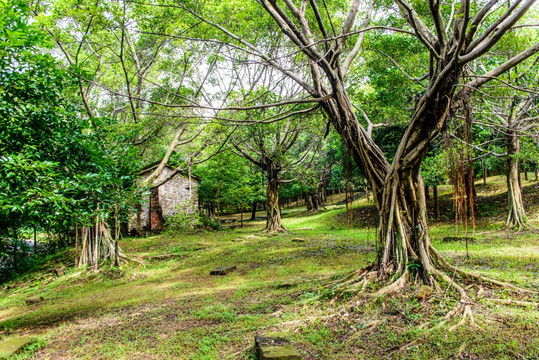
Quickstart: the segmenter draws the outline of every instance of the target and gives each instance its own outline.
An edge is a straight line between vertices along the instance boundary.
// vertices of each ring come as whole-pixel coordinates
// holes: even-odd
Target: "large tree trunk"
[[[335,98],[322,105],[356,163],[364,172],[372,188],[376,207],[380,215],[380,222],[377,237],[381,250],[373,267],[378,272],[378,277],[383,278],[400,273],[400,282],[388,287],[388,291],[394,291],[403,286],[409,273],[413,270],[424,283],[433,284],[435,277],[446,276],[433,265],[434,250],[430,242],[424,186],[420,173],[420,166],[432,138],[440,132],[446,121],[452,96],[461,70],[456,68],[452,75],[448,76],[446,82],[438,85],[437,91],[430,90],[417,102],[415,111],[400,144],[390,167],[380,148],[372,140],[368,133],[358,125],[352,106],[344,90],[336,84]]]
[[[319,195],[315,192],[308,192],[306,196],[306,206],[308,211],[315,211],[319,210],[320,199]]]
[[[267,199],[267,221],[265,231],[271,233],[279,232],[283,232],[287,230],[282,226],[281,218],[281,214],[279,206],[278,185],[279,187],[279,168],[276,164],[270,163],[267,167],[267,179],[268,181],[266,197]]]
[[[507,146],[507,158],[506,163],[508,198],[508,207],[509,213],[506,221],[505,228],[510,228],[520,230],[526,227],[526,216],[523,203],[521,188],[519,180],[519,174],[518,161],[515,156],[518,152],[520,147],[518,134],[513,131],[509,130],[506,136]]]
[[[110,229],[106,221],[97,217],[95,226],[83,226],[81,229],[81,246],[80,253],[78,257],[79,261],[76,265],[79,267],[88,267],[97,270],[100,262],[103,261],[119,262],[119,258],[123,256],[122,251],[119,247],[118,243],[112,238]]]
[[[251,216],[250,220],[253,221],[256,219],[257,202],[258,201],[253,201],[252,204],[251,212]]]
[[[483,184],[486,184],[487,182],[486,177],[487,179],[487,170],[486,166],[485,161],[483,158],[481,161],[482,170]]]

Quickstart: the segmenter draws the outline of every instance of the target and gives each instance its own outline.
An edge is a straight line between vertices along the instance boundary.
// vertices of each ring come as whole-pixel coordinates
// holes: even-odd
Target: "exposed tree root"
[[[513,300],[509,299],[485,299],[489,302],[506,305],[514,305],[524,307],[535,307],[535,308],[539,309],[539,303],[535,302],[530,302]]]
[[[463,270],[448,263],[442,255],[435,249],[431,245],[431,253],[436,260],[447,270],[458,274],[462,276],[470,279],[477,280],[488,283],[504,288],[508,288],[513,290],[517,292],[524,292],[529,293],[538,294],[539,292],[529,289],[518,287],[509,283],[504,282],[489,278],[481,275],[468,272]]]
[[[266,234],[272,235],[282,233],[288,233],[288,230],[281,226],[279,227],[265,228],[265,229],[261,231],[261,233]]]
[[[137,263],[145,268],[146,268],[145,263],[143,261],[136,259],[133,257],[129,257],[125,256],[122,252],[122,254],[120,254],[120,258],[125,261],[128,262],[132,261]]]
[[[468,290],[475,285],[465,287],[455,280],[455,275],[477,282],[484,282],[505,289],[510,289],[516,292],[539,293],[536,291],[518,287],[511,284],[489,278],[478,274],[470,273],[448,263],[439,252],[430,245],[429,254],[436,266],[429,269],[429,285],[439,290],[446,287],[445,296],[450,287],[459,295],[459,301],[437,324],[429,328],[416,339],[402,346],[390,349],[387,352],[402,351],[416,344],[435,330],[439,329],[455,320],[459,321],[447,329],[452,332],[463,326],[468,326],[483,331],[483,329],[476,320],[473,313],[473,307],[478,304],[469,297]],[[360,293],[361,297],[372,299],[398,293],[411,283],[426,283],[416,274],[415,278],[407,267],[387,285],[372,293],[366,292],[367,285],[375,281],[384,281],[379,272],[375,270],[375,263],[365,268],[352,272],[342,279],[329,283],[324,287],[338,293],[334,300],[343,294],[350,293]],[[501,299],[487,299],[487,301],[508,305],[539,307],[539,303]],[[419,328],[426,328],[431,324],[427,322],[419,325]],[[479,289],[478,297],[483,293],[482,288]],[[386,274],[385,280],[389,279]]]

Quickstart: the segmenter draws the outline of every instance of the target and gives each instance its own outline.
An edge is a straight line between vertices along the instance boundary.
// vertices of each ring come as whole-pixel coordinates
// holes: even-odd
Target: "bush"
[[[219,221],[208,216],[204,215],[200,215],[200,217],[201,223],[204,228],[208,230],[221,230],[224,228],[223,227]]]
[[[202,225],[201,221],[200,216],[197,212],[193,212],[192,206],[189,200],[181,204],[176,205],[177,212],[175,215],[167,217],[165,226],[168,230],[180,232],[192,232]]]
[[[184,203],[176,205],[177,212],[175,215],[167,217],[165,228],[169,231],[189,233],[194,232],[199,229],[214,230],[222,230],[222,226],[219,221],[208,216],[202,215],[195,211],[190,201],[185,201]]]
[[[14,277],[18,274],[23,273],[33,268],[36,262],[36,256],[26,242],[22,240],[11,238],[0,238],[0,283]]]

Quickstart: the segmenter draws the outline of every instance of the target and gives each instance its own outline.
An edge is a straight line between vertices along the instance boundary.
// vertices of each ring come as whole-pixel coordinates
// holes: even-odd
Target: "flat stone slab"
[[[6,358],[18,353],[23,347],[30,344],[35,341],[35,338],[29,337],[16,337],[0,342],[0,358]]]
[[[474,242],[475,240],[475,238],[471,237],[458,237],[454,236],[456,237],[444,237],[442,240],[442,242],[452,242],[463,241]]]
[[[152,256],[147,259],[151,260],[160,261],[166,260],[170,260],[176,258],[177,258],[181,259],[185,257],[185,255],[177,254],[162,254],[158,255]]]
[[[305,240],[301,238],[294,238],[291,240],[292,242],[301,243],[305,241]]]
[[[210,275],[226,275],[235,270],[236,270],[236,265],[229,265],[231,266],[227,266],[219,267],[210,271]]]
[[[255,344],[258,360],[301,360],[302,358],[299,352],[289,341],[284,335],[276,333],[263,336],[255,336]]]

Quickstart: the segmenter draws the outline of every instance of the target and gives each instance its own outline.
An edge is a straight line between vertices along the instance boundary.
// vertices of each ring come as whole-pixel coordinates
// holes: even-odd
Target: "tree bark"
[[[318,211],[320,202],[319,199],[319,195],[315,192],[308,192],[306,196],[306,200],[307,210],[310,211]]]
[[[398,148],[391,167],[387,161],[380,148],[363,128],[359,126],[353,108],[341,82],[333,84],[334,98],[321,104],[350,153],[354,161],[364,171],[373,191],[374,201],[380,215],[380,221],[377,237],[379,245],[382,249],[378,254],[374,268],[378,273],[378,277],[384,278],[394,274],[409,274],[409,263],[417,264],[412,269],[424,283],[433,284],[434,276],[443,277],[442,273],[434,267],[429,233],[424,185],[420,173],[420,165],[428,149],[429,142],[440,132],[446,121],[450,107],[450,102],[462,68],[456,65],[452,72],[436,90],[429,89],[416,103],[416,109]]]
[[[253,201],[252,203],[251,216],[250,220],[253,221],[256,219],[257,202],[258,201]]]
[[[481,160],[482,170],[483,184],[486,184],[487,182],[486,177],[487,179],[487,170],[486,165],[484,159]]]
[[[269,163],[266,168],[267,176],[268,183],[266,196],[267,200],[267,221],[265,231],[269,233],[284,232],[287,230],[282,226],[281,213],[279,206],[279,196],[278,192],[279,182],[279,173],[280,169],[277,165],[273,163]]]
[[[505,228],[519,230],[526,228],[526,221],[527,221],[522,198],[521,185],[520,187],[518,161],[516,157],[520,147],[518,134],[515,131],[509,130],[506,136],[507,146],[507,157],[506,161],[508,205],[508,216],[506,221]]]

